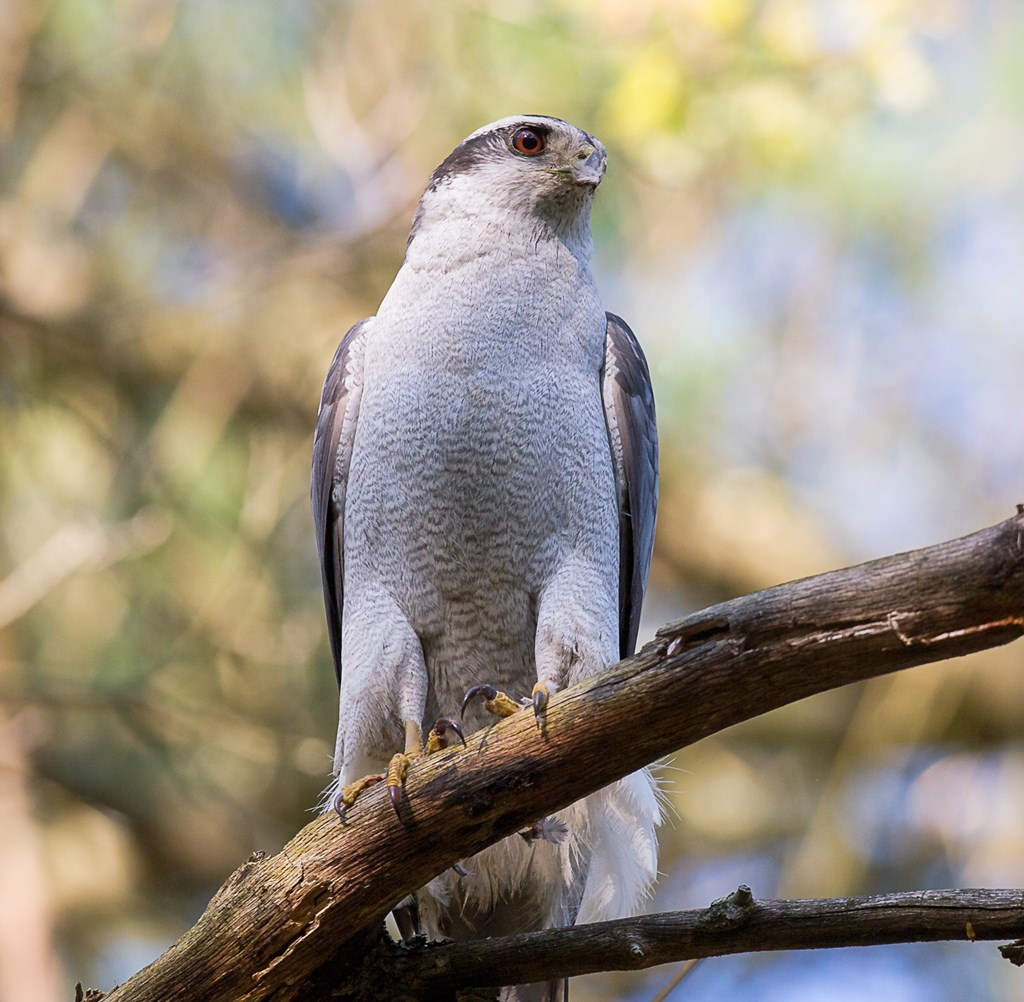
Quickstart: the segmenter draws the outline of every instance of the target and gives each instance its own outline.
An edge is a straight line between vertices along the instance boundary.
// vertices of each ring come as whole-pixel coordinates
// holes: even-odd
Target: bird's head
[[[478,129],[457,146],[435,170],[421,200],[410,237],[410,243],[421,225],[431,225],[455,217],[471,217],[481,222],[511,213],[522,213],[566,231],[588,230],[591,199],[606,170],[606,150],[597,138],[560,119],[538,115],[520,115],[502,119]]]
[[[505,118],[480,128],[460,143],[433,173],[428,191],[445,184],[475,186],[475,182],[484,182],[489,190],[501,189],[530,199],[573,189],[592,193],[602,179],[606,165],[606,152],[599,140],[567,122],[546,116],[530,115]]]

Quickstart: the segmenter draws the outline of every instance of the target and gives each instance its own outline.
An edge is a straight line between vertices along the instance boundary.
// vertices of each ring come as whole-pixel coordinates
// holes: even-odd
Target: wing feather
[[[349,330],[336,351],[324,383],[314,437],[311,482],[311,499],[315,532],[321,569],[330,644],[337,679],[341,679],[341,641],[344,569],[344,504],[353,443],[357,425],[362,389],[363,353],[366,337],[371,328],[372,317],[361,321]]]
[[[626,657],[634,653],[653,547],[658,493],[658,447],[653,394],[646,358],[633,332],[621,318],[608,312],[605,359],[602,375],[602,395],[618,493],[620,554],[619,586],[620,657]]]

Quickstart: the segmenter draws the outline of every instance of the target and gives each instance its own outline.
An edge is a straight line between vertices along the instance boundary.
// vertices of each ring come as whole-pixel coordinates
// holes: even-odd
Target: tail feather
[[[657,842],[656,829],[661,819],[656,783],[648,768],[629,775],[588,797],[592,842],[586,886],[578,917],[579,922],[594,922],[638,913],[648,895],[657,871]]]

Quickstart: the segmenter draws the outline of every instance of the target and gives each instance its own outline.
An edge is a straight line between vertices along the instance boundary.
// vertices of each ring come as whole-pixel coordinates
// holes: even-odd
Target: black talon
[[[402,786],[389,786],[388,791],[391,803],[397,817],[401,818],[401,813],[400,809],[402,798]]]
[[[337,796],[335,796],[332,806],[336,815],[338,815],[338,819],[343,825],[345,822],[345,816],[347,815],[349,805],[345,803],[344,790],[338,790]]]
[[[536,718],[541,718],[546,710],[549,698],[548,692],[544,690],[538,690],[534,692],[532,699],[533,710]]]
[[[486,700],[493,700],[498,696],[498,691],[494,686],[484,683],[472,686],[465,694],[462,703],[460,712],[460,716],[464,717],[465,710],[470,702],[476,697],[481,696]]]
[[[442,716],[436,720],[433,730],[437,738],[438,744],[441,749],[449,748],[450,736],[449,732],[453,732],[458,738],[465,748],[466,744],[465,738],[460,723],[453,718],[448,716]]]

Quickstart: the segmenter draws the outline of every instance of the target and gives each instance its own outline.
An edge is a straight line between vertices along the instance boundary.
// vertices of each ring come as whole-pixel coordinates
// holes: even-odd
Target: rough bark
[[[569,928],[468,942],[392,947],[383,969],[393,985],[396,981],[415,998],[443,997],[457,988],[489,985],[498,970],[513,983],[614,970],[637,970],[682,960],[747,952],[845,947],[946,940],[976,941],[1014,938],[1024,932],[1024,890],[938,890],[816,900],[758,900],[743,886],[705,909],[666,913]],[[379,993],[365,996],[381,998],[381,985],[363,984]]]
[[[543,731],[528,712],[512,716],[468,738],[468,748],[445,751],[413,765],[400,817],[396,817],[381,785],[361,797],[344,825],[333,814],[315,819],[274,856],[254,857],[231,876],[194,927],[157,960],[107,997],[118,1002],[179,998],[208,1002],[303,999],[312,983],[325,987],[355,979],[385,912],[406,894],[461,858],[661,756],[739,722],[810,695],[848,683],[1006,643],[1024,633],[1024,507],[997,526],[946,543],[797,581],[718,605],[666,627],[639,654],[551,699]]]

